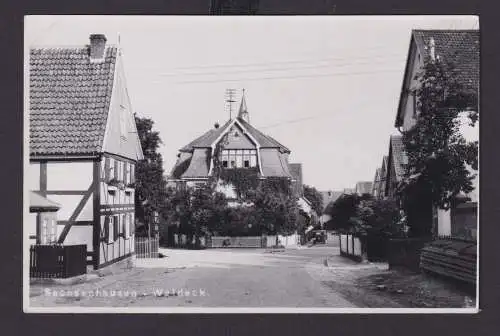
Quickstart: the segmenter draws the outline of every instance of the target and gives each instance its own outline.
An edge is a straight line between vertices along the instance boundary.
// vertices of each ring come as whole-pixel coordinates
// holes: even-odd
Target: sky
[[[238,102],[244,87],[251,124],[291,149],[290,162],[303,163],[303,182],[320,190],[340,190],[353,187],[359,181],[373,181],[376,168],[381,166],[383,155],[387,155],[390,135],[399,133],[394,127],[395,117],[412,29],[479,29],[478,18],[470,16],[279,16],[247,16],[28,16],[25,21],[25,48],[36,46],[79,46],[89,43],[89,34],[104,33],[109,44],[121,44],[127,84],[133,110],[140,116],[153,119],[163,141],[161,148],[167,175],[176,161],[179,149],[211,128],[218,121],[221,125],[230,118],[225,101],[227,89],[236,89]],[[233,110],[237,110],[239,103],[234,103]]]

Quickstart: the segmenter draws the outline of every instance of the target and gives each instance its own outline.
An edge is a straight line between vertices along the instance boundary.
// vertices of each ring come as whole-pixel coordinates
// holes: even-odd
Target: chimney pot
[[[91,34],[90,37],[90,59],[93,60],[103,60],[104,58],[105,47],[107,39],[106,38],[104,34]]]

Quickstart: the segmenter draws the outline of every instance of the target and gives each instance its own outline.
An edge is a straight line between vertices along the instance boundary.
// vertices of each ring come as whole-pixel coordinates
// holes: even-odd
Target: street
[[[170,250],[164,249],[160,250],[167,257],[156,259],[136,259],[136,267],[117,271],[112,274],[71,286],[57,285],[33,285],[30,292],[31,306],[71,305],[88,306],[116,306],[207,307],[320,307],[347,308],[356,306],[328,287],[324,285],[320,276],[321,270],[327,268],[324,261],[327,256],[339,264],[348,267],[354,263],[338,255],[338,246],[318,246],[313,248],[291,249],[274,253],[261,249]]]

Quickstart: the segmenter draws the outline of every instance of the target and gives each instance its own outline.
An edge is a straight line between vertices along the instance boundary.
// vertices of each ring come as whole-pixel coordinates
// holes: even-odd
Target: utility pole
[[[232,115],[233,103],[237,101],[234,99],[236,91],[235,89],[226,89],[226,100],[225,100],[227,108],[228,108],[229,112],[230,119],[232,119]]]

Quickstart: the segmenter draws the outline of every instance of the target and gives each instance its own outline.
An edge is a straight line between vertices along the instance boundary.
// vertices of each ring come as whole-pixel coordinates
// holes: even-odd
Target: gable
[[[30,50],[29,63],[29,75],[30,81],[29,94],[30,156],[47,155],[94,155],[101,151],[105,131],[113,84],[117,51],[116,47],[106,47],[104,62],[94,63],[89,60],[89,47],[80,48],[34,48]]]
[[[451,61],[456,65],[459,80],[465,88],[477,91],[479,87],[480,51],[479,30],[414,30],[412,32],[405,70],[396,119],[395,126],[399,127],[405,124],[411,128],[412,119],[408,118],[409,113],[412,109],[408,96],[407,89],[411,89],[411,83],[415,82],[414,77],[417,64],[423,65],[425,59],[430,58],[430,42],[433,38],[435,45],[435,56],[447,61]]]
[[[103,151],[134,160],[141,160],[143,157],[142,150],[135,123],[135,119],[127,89],[123,66],[120,55],[118,55],[111,101],[103,145]]]
[[[224,137],[219,141],[222,141],[224,149],[255,149],[256,147],[255,143],[253,143],[249,136],[244,131],[240,126],[235,123],[231,126]]]

